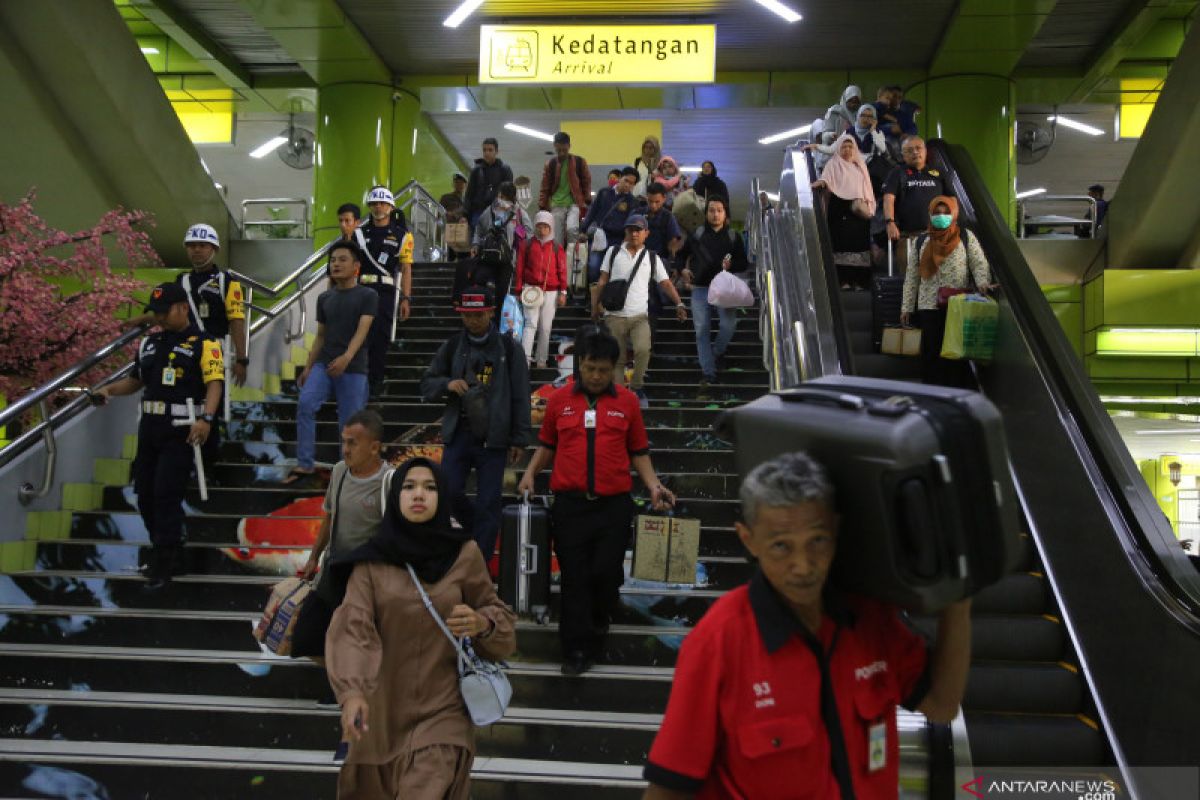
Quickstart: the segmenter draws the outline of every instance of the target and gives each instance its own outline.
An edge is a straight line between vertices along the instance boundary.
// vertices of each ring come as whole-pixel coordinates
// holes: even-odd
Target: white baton
[[[223,341],[224,351],[225,380],[223,388],[223,393],[224,421],[228,424],[231,420],[231,407],[230,388],[232,385],[232,363],[229,357],[231,350],[232,341],[231,336],[227,334]]]
[[[399,285],[393,286],[393,310],[391,328],[389,343],[395,341],[399,302],[401,290]],[[398,284],[400,279],[396,278]]]
[[[193,442],[194,463],[196,468],[201,501],[208,501],[207,484],[201,452],[201,447],[199,443]],[[188,420],[175,420],[172,424],[177,427],[194,425],[196,418],[193,398],[186,398],[186,404],[188,411]]]

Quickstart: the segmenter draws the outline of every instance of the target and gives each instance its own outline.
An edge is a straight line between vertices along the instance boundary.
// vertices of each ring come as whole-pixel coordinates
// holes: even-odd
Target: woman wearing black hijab
[[[725,198],[729,198],[728,188],[725,182],[717,176],[715,165],[712,161],[704,161],[701,168],[701,173],[692,186],[697,196],[702,200],[709,197],[719,196]]]
[[[465,528],[453,518],[445,480],[438,465],[426,458],[414,458],[401,465],[391,477],[383,522],[378,535],[334,565],[335,575],[347,580],[345,599],[334,616],[325,642],[328,675],[342,708],[343,738],[351,744],[338,780],[338,798],[439,798],[465,800],[469,795],[469,775],[474,755],[474,731],[459,692],[456,651],[428,611],[407,569],[412,566],[436,610],[456,637],[470,637],[477,654],[496,661],[515,651],[514,613],[497,597],[482,554]]]

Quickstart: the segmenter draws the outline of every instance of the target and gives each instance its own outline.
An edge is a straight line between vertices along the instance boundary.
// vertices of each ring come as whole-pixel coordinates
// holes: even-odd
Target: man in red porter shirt
[[[667,710],[644,773],[650,784],[643,798],[710,798],[856,800],[897,797],[899,751],[895,718],[896,704],[922,712],[933,722],[949,722],[956,714],[964,691],[970,657],[970,600],[947,607],[939,617],[936,643],[928,654],[925,640],[905,625],[894,607],[868,598],[842,594],[825,585],[836,547],[838,518],[834,511],[832,486],[822,467],[803,453],[790,453],[759,465],[745,478],[740,491],[745,524],[737,523],[737,533],[760,567],[750,583],[727,594],[712,607],[682,644]]]
[[[553,462],[550,486],[555,498],[551,513],[553,542],[561,572],[561,597],[560,638],[564,654],[563,675],[574,676],[587,672],[601,653],[611,614],[619,599],[619,590],[624,581],[624,557],[630,538],[633,513],[631,463],[648,489],[654,509],[674,504],[675,496],[659,482],[649,455],[649,444],[637,395],[612,381],[617,363],[623,355],[616,339],[604,329],[586,325],[574,339],[574,356],[578,369],[576,381],[557,390],[548,400],[538,447],[518,487],[518,493],[533,492],[535,475]]]

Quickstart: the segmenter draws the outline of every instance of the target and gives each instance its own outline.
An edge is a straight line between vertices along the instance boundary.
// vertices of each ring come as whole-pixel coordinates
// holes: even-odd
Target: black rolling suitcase
[[[1019,510],[1009,468],[1000,412],[982,395],[964,390],[866,378],[832,377],[810,381],[799,388],[772,394],[726,414],[718,425],[735,442],[739,473],[744,476],[756,465],[783,452],[804,450],[827,468],[835,484],[837,508],[841,516],[839,540],[832,578],[839,586],[919,612],[932,612],[981,590],[1014,569],[1019,557]]]
[[[546,507],[532,504],[525,498],[522,502],[504,507],[502,514],[499,572],[499,597],[519,614],[531,616],[543,625],[547,621],[551,589],[551,559],[549,513]]]
[[[893,243],[888,239],[888,277],[875,277],[872,283],[872,340],[875,351],[880,352],[882,345],[882,332],[885,327],[899,327],[903,295],[904,275],[894,276]]]

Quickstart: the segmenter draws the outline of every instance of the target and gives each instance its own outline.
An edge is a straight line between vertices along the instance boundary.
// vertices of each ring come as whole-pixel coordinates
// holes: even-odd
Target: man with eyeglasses
[[[893,242],[918,235],[927,230],[929,223],[929,204],[938,196],[954,196],[952,176],[948,171],[929,166],[926,162],[927,154],[924,140],[916,135],[903,139],[901,150],[905,163],[893,169],[883,184],[883,212],[887,237]],[[899,246],[896,253],[898,271],[904,270],[907,247]]]

